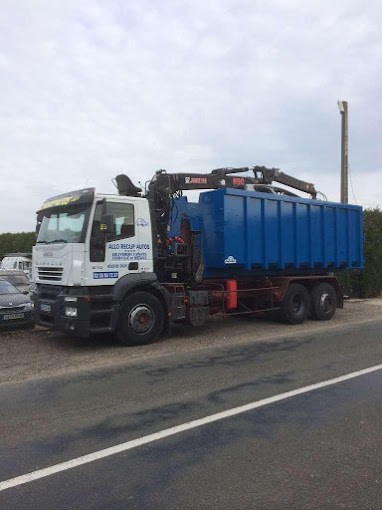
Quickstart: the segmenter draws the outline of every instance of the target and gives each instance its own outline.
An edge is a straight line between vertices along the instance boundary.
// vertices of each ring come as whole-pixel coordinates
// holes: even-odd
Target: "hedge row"
[[[382,210],[378,208],[364,211],[364,247],[365,269],[359,274],[355,274],[349,271],[342,271],[339,275],[340,279],[344,285],[347,293],[352,297],[374,297],[382,295]],[[21,233],[10,233],[0,234],[0,260],[7,252],[30,252],[36,240],[36,234],[33,232],[23,232]]]
[[[378,297],[382,295],[382,210],[378,208],[373,209],[368,209],[364,211],[364,252],[365,266],[363,270],[360,274],[344,271],[340,273],[339,277],[345,287],[346,291],[350,297],[359,297],[363,298]]]
[[[36,240],[36,236],[35,232],[23,232],[19,233],[8,233],[0,234],[0,261],[6,253],[25,252],[31,252]]]

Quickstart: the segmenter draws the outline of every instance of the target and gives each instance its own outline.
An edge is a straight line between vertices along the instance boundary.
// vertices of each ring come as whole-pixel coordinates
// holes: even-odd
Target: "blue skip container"
[[[363,247],[362,208],[358,206],[235,189],[221,189],[200,193],[198,204],[189,202],[185,196],[174,200],[170,221],[170,235],[180,235],[180,221],[186,218],[190,221],[191,229],[202,232],[202,247],[205,278],[218,277],[257,276],[292,274],[312,274],[335,271],[345,268],[352,269],[361,269],[363,265]]]

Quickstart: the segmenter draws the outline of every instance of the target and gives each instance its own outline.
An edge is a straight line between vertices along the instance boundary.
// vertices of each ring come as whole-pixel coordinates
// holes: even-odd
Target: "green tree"
[[[382,210],[378,208],[373,209],[366,209],[364,212],[363,224],[364,232],[364,268],[359,274],[349,271],[343,271],[338,275],[340,280],[345,287],[346,293],[352,297],[359,297],[364,298],[379,297],[382,293]]]
[[[377,209],[365,210],[364,215],[364,248],[365,268],[361,273],[360,277],[361,297],[372,297],[379,296],[382,292],[382,210]]]
[[[23,252],[31,252],[34,245],[36,241],[36,232],[23,232],[19,233],[8,233],[0,234],[0,261],[6,253]]]

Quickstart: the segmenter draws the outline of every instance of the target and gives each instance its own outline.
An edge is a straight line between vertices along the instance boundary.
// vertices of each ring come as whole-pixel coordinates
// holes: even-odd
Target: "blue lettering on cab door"
[[[96,279],[114,278],[118,278],[119,273],[114,271],[110,271],[112,272],[93,272],[93,278]]]
[[[114,261],[123,261],[121,260],[130,261],[145,260],[149,257],[147,252],[150,250],[150,244],[141,243],[139,244],[119,243],[118,246],[118,251],[113,251],[111,254],[111,259],[114,263]],[[109,246],[112,248],[112,245]]]

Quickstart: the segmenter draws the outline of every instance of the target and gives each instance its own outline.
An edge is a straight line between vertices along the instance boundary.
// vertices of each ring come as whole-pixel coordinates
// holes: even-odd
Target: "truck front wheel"
[[[153,295],[148,292],[140,291],[128,295],[123,302],[121,307],[119,324],[117,330],[117,338],[120,343],[127,346],[148,344],[157,340],[163,328],[164,322],[164,313],[163,308],[159,300]]]
[[[300,284],[291,284],[288,289],[281,305],[281,316],[284,321],[293,324],[299,324],[305,321],[308,317],[310,305],[309,300],[310,302],[309,294],[306,288]]]
[[[337,306],[337,297],[336,292],[333,286],[327,283],[321,283],[312,288],[311,293],[311,318],[318,320],[330,320],[334,316]]]

